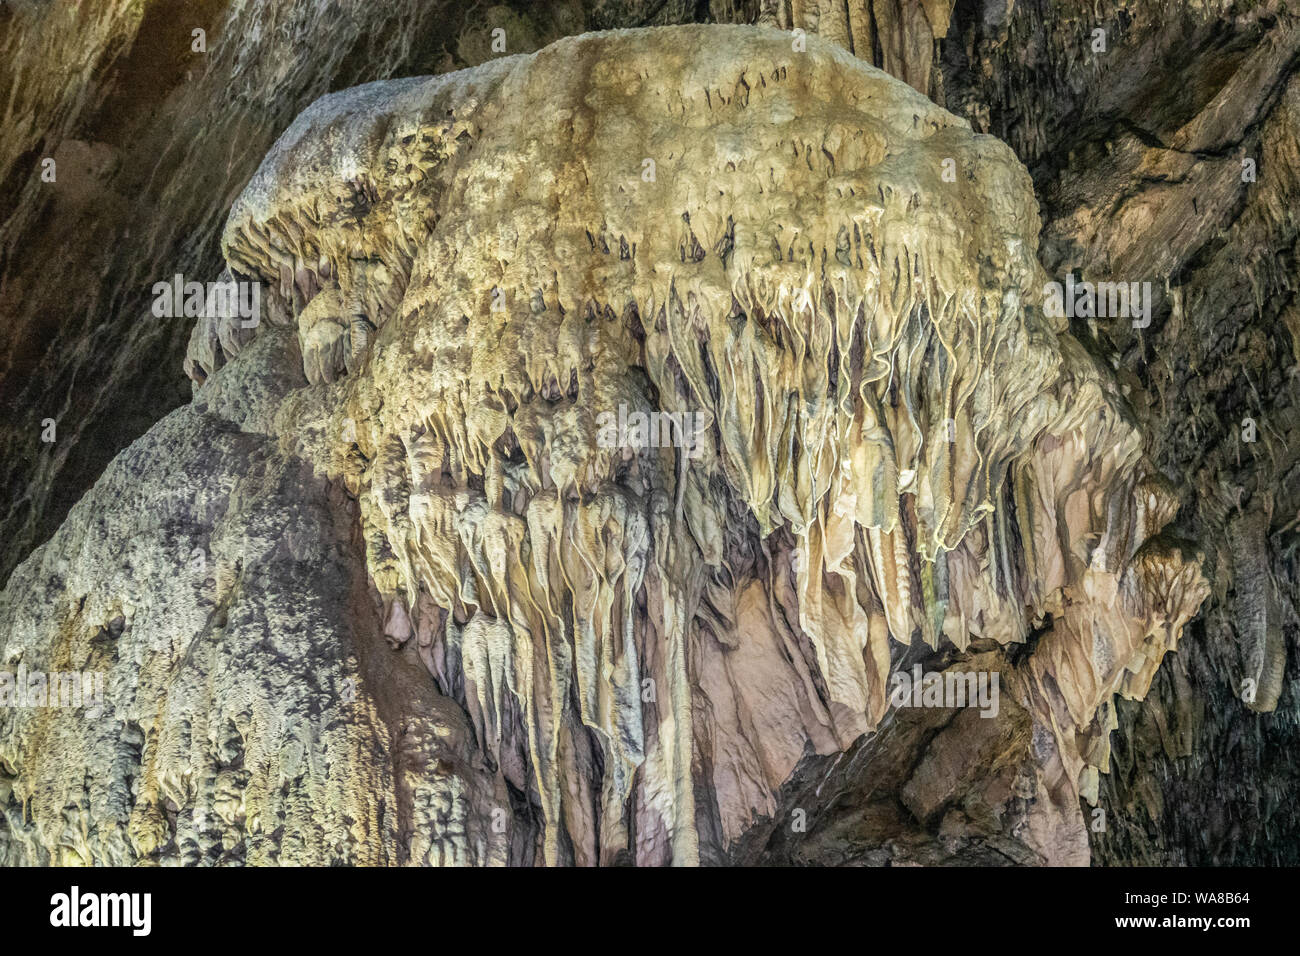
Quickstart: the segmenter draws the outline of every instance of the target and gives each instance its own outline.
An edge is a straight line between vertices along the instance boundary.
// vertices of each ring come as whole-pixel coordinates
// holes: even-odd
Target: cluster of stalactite
[[[296,322],[305,371],[329,417],[323,427],[329,465],[360,499],[370,567],[395,645],[414,640],[442,689],[464,701],[491,762],[536,802],[548,862],[571,850],[579,860],[614,859],[635,829],[638,860],[696,859],[692,724],[718,719],[699,704],[702,646],[743,644],[757,597],[784,655],[799,719],[772,756],[758,743],[720,801],[726,835],[735,836],[789,771],[804,747],[845,748],[887,713],[891,644],[1019,643],[1041,630],[1021,693],[1059,741],[1054,792],[1095,796],[1097,770],[1106,768],[1111,695],[1140,696],[1205,591],[1194,556],[1158,536],[1177,509],[1169,490],[1142,462],[1139,436],[1104,369],[1040,309],[1036,208],[1025,172],[1002,145],[818,40],[802,53],[778,34],[716,28],[653,34],[665,60],[647,59],[648,34],[563,41],[539,54],[444,77],[376,84],[322,99],[286,133],[233,211],[224,242],[231,270],[272,285],[272,321]],[[668,441],[602,440],[602,414],[670,414]],[[223,362],[220,328],[198,328],[190,352],[197,380]]]

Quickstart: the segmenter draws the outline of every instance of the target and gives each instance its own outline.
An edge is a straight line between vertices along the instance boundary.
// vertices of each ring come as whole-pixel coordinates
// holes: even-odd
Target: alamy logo
[[[30,671],[21,664],[16,673],[0,670],[0,707],[25,708],[69,707],[86,709],[87,716],[94,718],[102,714],[104,703],[104,672],[54,672]]]
[[[626,404],[620,404],[616,415],[611,410],[597,414],[598,435],[597,442],[600,448],[631,448],[635,449],[669,447],[685,448],[687,458],[695,459],[704,453],[700,439],[708,426],[708,419],[704,412],[684,413],[628,411]]]
[[[89,893],[82,896],[78,886],[73,885],[69,893],[59,893],[51,896],[50,926],[63,928],[90,927],[131,927],[134,936],[141,937],[151,935],[151,893]]]
[[[1147,328],[1151,323],[1152,291],[1150,282],[1084,282],[1076,283],[1073,274],[1067,274],[1065,283],[1049,282],[1043,287],[1044,311],[1050,317],[1109,318],[1132,318],[1134,328]]]
[[[999,690],[1000,674],[996,672],[949,671],[945,673],[922,671],[921,665],[916,664],[911,675],[903,671],[895,672],[891,677],[890,703],[898,708],[917,707],[950,708],[976,706],[980,707],[980,717],[987,718],[996,717],[1000,711]]]
[[[160,318],[196,317],[217,318],[240,318],[242,328],[254,328],[260,323],[261,283],[235,280],[204,283],[195,281],[185,282],[182,274],[176,274],[171,281],[161,281],[154,284],[152,291],[155,297],[151,314]]]

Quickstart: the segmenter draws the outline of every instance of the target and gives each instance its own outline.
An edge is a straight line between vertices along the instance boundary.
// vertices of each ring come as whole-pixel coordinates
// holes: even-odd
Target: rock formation
[[[431,77],[381,80],[316,99],[268,149],[269,133],[322,88],[363,71],[404,72],[406,47],[298,67],[296,93],[269,100],[261,148],[218,169],[196,148],[173,173],[208,177],[151,252],[109,250],[104,282],[78,294],[138,338],[107,360],[80,326],[60,330],[45,363],[72,379],[107,361],[115,371],[57,417],[79,440],[42,452],[4,521],[16,532],[0,603],[0,672],[105,674],[102,707],[0,706],[0,863],[525,864],[1210,862],[1235,835],[1254,853],[1289,858],[1284,773],[1239,817],[1202,770],[1159,771],[1160,762],[1208,758],[1248,720],[1258,740],[1239,768],[1249,776],[1293,724],[1295,465],[1288,385],[1298,352],[1268,348],[1259,316],[1293,317],[1287,259],[1266,252],[1295,231],[1294,19],[1266,4],[1206,4],[1159,31],[1153,5],[1121,4],[1111,46],[1151,30],[1143,55],[1103,83],[1090,13],[1047,15],[1036,4],[854,1],[711,5],[710,18],[763,25],[661,28],[570,36],[528,55],[493,57],[488,20],[449,43],[442,65],[481,64]],[[60,519],[53,476],[93,468],[113,448],[92,425],[132,393],[114,382],[182,324],[141,323],[152,282],[176,272],[259,290],[258,322],[228,312],[194,317],[183,361],[193,395],[114,458],[45,544],[30,546]],[[76,180],[126,184],[121,151],[69,138],[90,87],[31,92],[8,120],[36,143],[61,122],[59,169],[100,169]],[[576,28],[692,18],[686,8],[574,3],[540,21],[493,7],[530,49]],[[1154,283],[1154,303],[1132,321],[1061,312],[1053,281]],[[1191,48],[1201,85],[1179,103],[1115,121],[1142,84],[1140,65]],[[30,374],[41,314],[20,306],[0,386],[58,396],[65,384]],[[164,215],[59,193],[54,222],[71,235]],[[39,301],[84,265],[69,255],[62,280],[13,250],[3,282]],[[39,145],[0,157],[24,184],[4,239],[38,233],[39,185],[19,171]],[[1168,819],[1163,792],[1180,787],[1221,814],[1200,832]],[[1044,107],[1039,56],[1091,77]],[[119,57],[123,15],[106,7],[84,42]],[[255,47],[235,73],[263,95],[272,63]],[[278,4],[251,2],[226,22],[281,23]],[[225,215],[219,257],[189,241]],[[1062,147],[1069,122],[1089,131],[1078,157]],[[142,96],[120,80],[111,95],[134,107]],[[374,4],[364,17],[401,17],[396,5]],[[1238,41],[1209,39],[1226,17]]]
[[[1027,175],[1007,148],[828,43],[799,50],[774,31],[717,27],[591,35],[445,77],[376,83],[321,99],[288,129],[234,207],[222,242],[231,277],[267,288],[267,328],[254,338],[237,317],[198,321],[187,358],[197,396],[118,458],[52,541],[15,573],[5,608],[6,657],[43,670],[90,670],[97,643],[108,673],[104,737],[86,738],[83,715],[20,710],[6,737],[19,816],[9,824],[18,859],[169,860],[494,862],[699,863],[703,846],[723,857],[756,819],[775,815],[775,793],[804,754],[844,750],[888,715],[891,653],[918,641],[962,651],[1036,642],[1021,667],[988,657],[1015,702],[993,725],[1033,806],[1016,837],[1048,863],[1087,859],[1079,792],[1092,799],[1107,760],[1114,694],[1139,698],[1206,591],[1194,555],[1161,534],[1177,503],[1147,465],[1109,373],[1042,311],[1035,203]],[[366,668],[395,669],[380,639],[427,668],[420,719]],[[962,794],[946,773],[921,767],[908,783],[922,823]],[[670,414],[659,435],[619,434],[601,416]],[[401,714],[383,742],[384,700]],[[465,709],[446,733],[447,697]],[[103,527],[110,500],[123,528]]]

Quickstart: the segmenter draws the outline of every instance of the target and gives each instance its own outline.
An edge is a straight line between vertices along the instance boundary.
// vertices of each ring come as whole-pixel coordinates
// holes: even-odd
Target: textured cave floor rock
[[[1296,13],[1280,2],[918,2],[841,3],[619,3],[491,8],[528,48],[585,29],[698,19],[802,25],[868,57],[1010,145],[1032,172],[1043,215],[1042,261],[1052,279],[1066,271],[1155,281],[1158,305],[1150,330],[1075,322],[1071,331],[1117,369],[1150,455],[1182,504],[1175,530],[1206,549],[1213,594],[1175,652],[1166,656],[1145,702],[1119,701],[1110,772],[1099,779],[1108,830],[1090,835],[1094,863],[1295,863],[1300,825],[1289,797],[1300,780],[1291,749],[1298,728],[1296,519],[1300,514],[1300,467],[1294,423],[1300,315],[1296,302]],[[272,142],[316,95],[370,79],[440,70],[488,59],[490,20],[451,24],[440,4],[340,3],[332,16],[299,15],[274,3],[204,4],[211,51],[204,70],[187,78],[189,19],[175,3],[82,5],[75,15],[62,6],[14,2],[0,11],[0,86],[18,91],[5,116],[0,166],[0,315],[7,330],[0,343],[5,505],[0,575],[6,575],[51,535],[115,454],[185,398],[188,388],[177,373],[191,332],[187,320],[159,324],[148,316],[149,285],[176,272],[213,279],[220,267],[219,232],[227,211]],[[803,861],[865,856],[887,825],[875,828]],[[895,805],[879,817],[937,847],[943,823],[919,830]],[[47,153],[59,157],[60,193],[41,191],[36,162]],[[1257,674],[1266,692],[1249,706],[1241,698],[1241,680]],[[59,440],[51,447],[37,441],[44,417],[59,419]],[[825,757],[799,769],[787,790],[824,773]],[[1108,29],[1109,54],[1091,54],[1089,36],[1098,24]],[[1243,186],[1238,175],[1243,155],[1258,159],[1258,182]],[[1240,441],[1246,415],[1258,422],[1259,442]],[[326,59],[284,55],[298,47],[331,51]],[[76,64],[67,74],[44,66],[50,62]],[[935,53],[925,37],[946,31]]]

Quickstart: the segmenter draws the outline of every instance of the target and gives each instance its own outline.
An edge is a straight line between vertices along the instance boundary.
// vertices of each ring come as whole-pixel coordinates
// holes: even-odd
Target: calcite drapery
[[[806,752],[846,748],[885,717],[893,649],[921,640],[964,650],[973,641],[998,647],[1040,632],[1024,666],[1005,667],[1004,685],[1044,732],[1037,789],[1054,831],[1024,837],[1046,858],[1077,860],[1078,796],[1104,767],[1113,694],[1140,695],[1205,591],[1194,559],[1159,534],[1172,516],[1171,496],[1143,460],[1108,370],[1044,316],[1036,207],[1025,170],[998,141],[970,129],[902,84],[815,38],[797,49],[786,34],[746,27],[617,32],[563,42],[446,77],[382,82],[319,100],[286,133],[234,207],[223,242],[231,271],[267,283],[270,314],[250,346],[248,330],[203,321],[195,330],[186,367],[200,384],[194,406],[177,415],[194,430],[235,426],[251,460],[233,465],[209,508],[187,509],[200,538],[257,510],[237,489],[293,473],[331,520],[347,524],[340,487],[355,498],[362,542],[336,527],[325,540],[364,550],[366,587],[293,577],[275,582],[328,598],[324,631],[356,650],[330,664],[340,681],[351,666],[362,675],[360,697],[386,721],[405,761],[389,781],[365,742],[308,735],[301,749],[328,764],[332,753],[356,754],[380,793],[392,792],[399,819],[364,835],[393,850],[371,859],[496,862],[536,845],[544,862],[692,863],[700,859],[702,830],[724,850],[759,816]],[[268,770],[247,765],[248,738],[266,748],[283,724],[233,720],[240,747],[167,744],[174,721],[114,708],[114,687],[129,679],[124,661],[110,679],[110,721],[133,721],[145,739],[123,764],[148,766],[149,787],[112,790],[131,822],[113,858],[215,841],[229,852],[259,830],[250,815],[217,809],[253,805],[265,812]],[[384,820],[385,796],[333,795],[322,780],[301,774],[287,778],[292,805],[345,807],[342,823],[283,815],[288,859],[351,858],[362,810]],[[624,407],[703,415],[709,426],[701,455],[672,447],[609,447],[598,439],[597,416]],[[121,649],[233,640],[231,615],[160,621],[156,596],[137,586],[120,607]],[[68,803],[76,769],[57,772],[21,742],[5,757],[25,798],[38,792],[23,781],[45,773],[23,853],[60,843],[45,833]],[[55,572],[50,548],[16,572],[0,612],[22,654],[52,655],[54,616],[27,611],[10,597]],[[228,603],[231,581],[257,577],[276,550],[216,557],[196,596],[169,596],[194,610]],[[111,562],[86,502],[59,535],[99,540],[76,573],[93,578],[97,562]],[[375,656],[379,630],[401,651],[396,661],[422,660],[441,693]],[[187,649],[162,684],[179,689],[207,672]],[[444,694],[464,703],[469,726],[448,734]],[[64,844],[85,859],[107,858],[105,836]],[[90,498],[108,495],[133,455],[122,456]],[[71,624],[67,644],[85,648],[99,631]],[[494,812],[512,807],[508,850]],[[296,715],[334,715],[326,697]],[[411,699],[428,700],[418,717],[401,717]],[[293,558],[323,561],[317,545]]]

